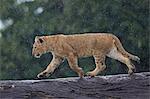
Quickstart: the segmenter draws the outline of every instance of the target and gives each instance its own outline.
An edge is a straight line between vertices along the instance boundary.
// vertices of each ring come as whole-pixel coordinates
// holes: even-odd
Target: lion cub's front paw
[[[95,74],[91,72],[87,72],[86,75],[88,76],[95,77],[96,75]]]
[[[132,70],[129,70],[128,73],[130,76],[134,73]]]
[[[49,73],[44,71],[44,72],[39,73],[37,76],[39,78],[44,78],[49,76],[50,74]]]
[[[82,78],[84,77],[84,72],[82,70],[79,74],[78,72],[79,77]]]

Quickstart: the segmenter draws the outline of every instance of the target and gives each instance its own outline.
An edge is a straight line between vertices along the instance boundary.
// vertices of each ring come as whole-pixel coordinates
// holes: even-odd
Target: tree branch
[[[65,99],[114,99],[149,99],[150,97],[149,92],[150,94],[150,81],[149,83],[150,76],[150,72],[144,72],[142,73],[135,73],[134,75],[130,76],[127,74],[114,75],[104,76],[98,76],[94,78],[90,78],[86,77],[82,79],[77,78],[79,77],[65,78],[54,79],[34,80],[13,80],[7,81],[9,80],[4,81],[0,81],[0,98],[3,99],[10,99],[8,98],[15,99],[19,99],[17,98],[24,99],[33,99],[31,98],[38,99],[60,99],[58,98]]]

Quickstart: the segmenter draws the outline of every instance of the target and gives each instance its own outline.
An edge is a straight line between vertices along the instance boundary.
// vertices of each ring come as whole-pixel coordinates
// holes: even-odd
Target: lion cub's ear
[[[41,38],[39,38],[40,43],[43,43],[45,41]]]
[[[35,38],[35,42],[43,43],[44,41],[43,37],[37,36]]]

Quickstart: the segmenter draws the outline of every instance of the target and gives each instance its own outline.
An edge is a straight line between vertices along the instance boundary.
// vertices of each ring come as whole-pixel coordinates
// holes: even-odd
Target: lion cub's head
[[[44,36],[36,36],[35,39],[32,50],[32,55],[37,58],[40,58],[41,55],[45,53],[46,53],[47,49],[46,42]]]

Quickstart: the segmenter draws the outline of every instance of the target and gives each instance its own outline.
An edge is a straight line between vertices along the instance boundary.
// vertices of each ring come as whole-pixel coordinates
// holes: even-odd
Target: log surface
[[[142,73],[135,73],[134,75],[130,76],[127,74],[112,75],[106,76],[99,76],[92,78],[84,77],[86,78],[80,79],[78,77],[66,78],[52,79],[36,80],[10,80],[0,81],[0,99],[150,99],[150,72],[144,72]]]

